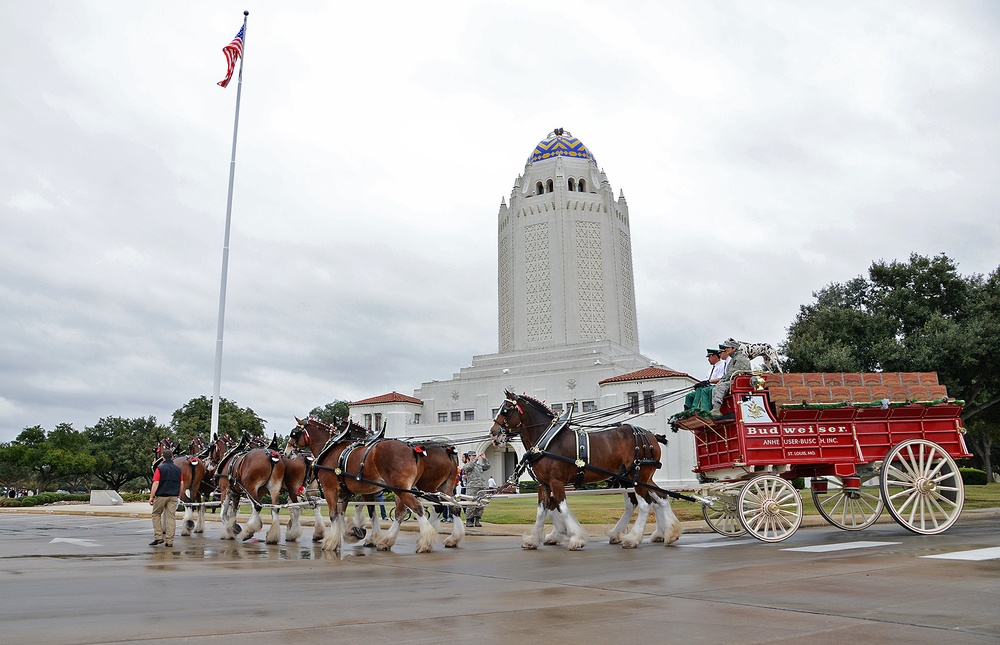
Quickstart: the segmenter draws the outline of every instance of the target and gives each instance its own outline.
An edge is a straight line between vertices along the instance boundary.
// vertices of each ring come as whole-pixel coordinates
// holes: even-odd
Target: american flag
[[[232,77],[235,67],[237,61],[242,54],[245,25],[244,25],[229,45],[222,49],[227,61],[227,76],[221,81],[217,84],[223,88],[227,87]]]

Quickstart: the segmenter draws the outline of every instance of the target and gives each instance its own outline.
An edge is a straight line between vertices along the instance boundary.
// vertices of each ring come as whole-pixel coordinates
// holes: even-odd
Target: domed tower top
[[[580,140],[572,136],[570,132],[560,128],[556,128],[543,140],[538,143],[527,160],[527,164],[559,156],[586,159],[597,162],[592,153]]]

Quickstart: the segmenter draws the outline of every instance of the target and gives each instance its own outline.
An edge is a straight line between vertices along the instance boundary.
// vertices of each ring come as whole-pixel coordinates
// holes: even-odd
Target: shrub
[[[965,485],[985,485],[989,482],[985,471],[979,469],[969,468],[960,468],[960,474]]]

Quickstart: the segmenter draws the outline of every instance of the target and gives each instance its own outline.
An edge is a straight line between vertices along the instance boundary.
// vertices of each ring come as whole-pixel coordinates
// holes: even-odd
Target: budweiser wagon
[[[955,459],[969,457],[960,416],[964,403],[949,398],[933,372],[921,373],[774,373],[737,375],[723,405],[721,421],[693,415],[673,421],[676,428],[691,431],[696,439],[697,469],[706,485],[701,494],[712,502],[703,506],[704,519],[714,531],[731,537],[748,533],[763,541],[776,542],[788,538],[799,527],[803,515],[802,500],[791,480],[802,477],[811,478],[811,496],[820,514],[830,523],[844,530],[861,530],[873,524],[885,509],[902,527],[919,534],[937,534],[947,529],[958,519],[964,503],[964,487]]]

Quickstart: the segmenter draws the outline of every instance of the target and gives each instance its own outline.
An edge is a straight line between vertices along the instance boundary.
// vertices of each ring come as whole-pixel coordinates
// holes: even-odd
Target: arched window
[[[568,181],[568,190],[572,192],[575,191],[576,186],[576,182],[575,179],[571,178]]]
[[[578,188],[579,192],[586,192],[586,182],[584,179],[580,179],[579,182],[579,186]]]
[[[554,191],[554,184],[552,179],[548,179],[546,183],[546,188],[548,193],[549,192],[550,193]]]
[[[543,185],[541,181],[536,182],[536,194],[539,195],[544,194],[544,190]]]

